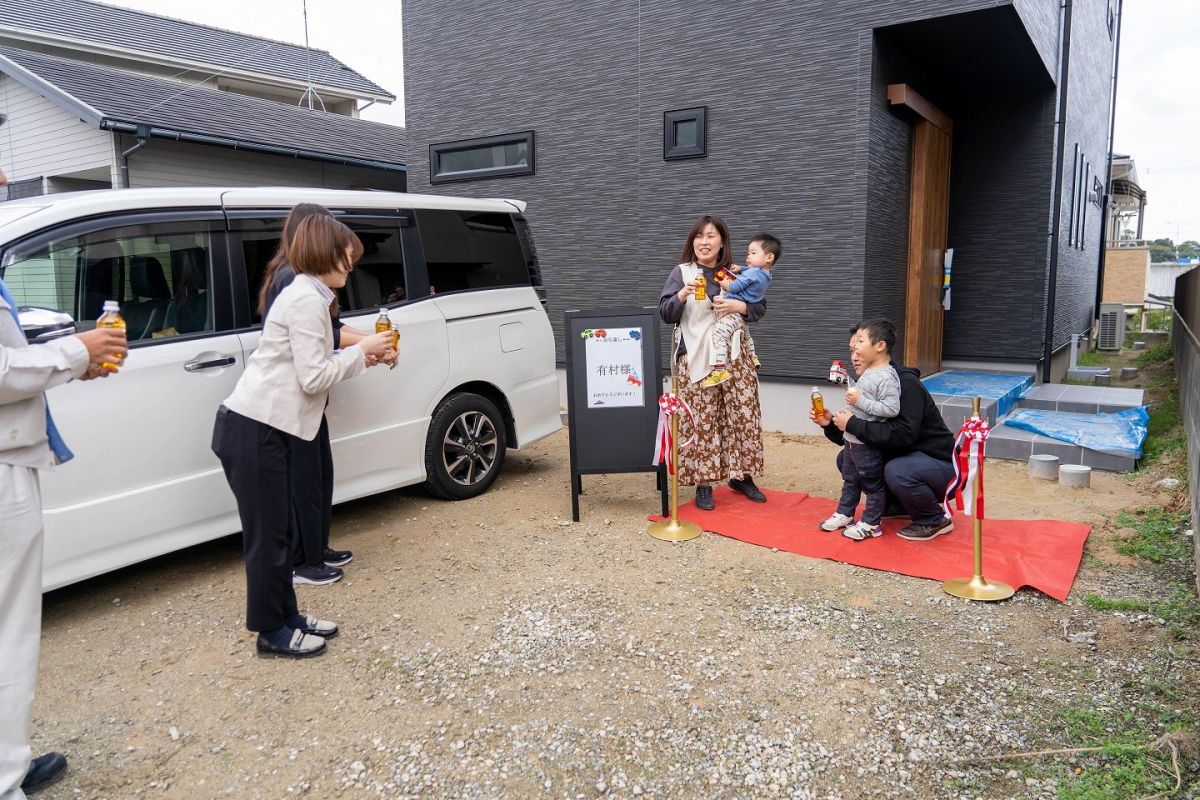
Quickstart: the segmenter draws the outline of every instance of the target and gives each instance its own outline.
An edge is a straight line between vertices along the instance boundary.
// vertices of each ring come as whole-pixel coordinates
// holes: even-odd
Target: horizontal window
[[[486,137],[430,146],[430,182],[434,184],[446,182],[534,174],[534,131],[516,133]]]

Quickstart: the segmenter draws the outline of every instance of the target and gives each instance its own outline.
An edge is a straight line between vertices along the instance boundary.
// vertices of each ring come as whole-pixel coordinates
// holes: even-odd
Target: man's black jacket
[[[847,431],[864,443],[876,447],[889,459],[918,451],[945,462],[950,462],[953,446],[953,436],[945,424],[932,398],[920,380],[920,373],[917,369],[895,365],[901,388],[899,413],[896,417],[880,421],[871,421],[852,415],[847,424]],[[823,428],[826,437],[837,445],[845,443],[843,433],[832,423]]]

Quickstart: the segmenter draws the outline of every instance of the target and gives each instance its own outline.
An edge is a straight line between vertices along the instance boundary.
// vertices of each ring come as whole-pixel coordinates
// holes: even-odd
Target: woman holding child
[[[680,378],[680,395],[695,414],[696,442],[680,452],[679,483],[696,486],[696,507],[702,510],[713,510],[712,483],[723,480],[755,503],[767,500],[752,479],[763,474],[763,452],[760,408],[755,360],[748,330],[737,330],[730,339],[728,356],[723,366],[730,377],[704,385],[717,361],[713,352],[712,332],[720,317],[739,313],[752,323],[765,316],[765,299],[754,302],[718,297],[695,300],[698,277],[703,276],[707,287],[717,287],[717,272],[730,270],[732,263],[729,230],[722,218],[705,215],[695,221],[685,243],[680,263],[671,271],[660,297],[659,312],[664,322],[678,326],[681,340],[673,357],[677,359]],[[684,441],[692,435],[691,425],[684,418],[679,435]]]

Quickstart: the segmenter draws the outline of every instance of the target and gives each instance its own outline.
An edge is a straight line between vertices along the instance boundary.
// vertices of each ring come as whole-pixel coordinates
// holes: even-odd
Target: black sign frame
[[[661,497],[662,515],[669,514],[666,466],[652,464],[659,413],[658,401],[662,391],[661,325],[657,307],[632,307],[606,310],[572,310],[564,313],[568,419],[573,520],[579,522],[579,496],[583,493],[582,476],[586,474],[656,472],[656,487]],[[587,382],[584,331],[610,329],[641,328],[643,335],[642,347],[643,403],[639,406],[607,408],[587,408]]]

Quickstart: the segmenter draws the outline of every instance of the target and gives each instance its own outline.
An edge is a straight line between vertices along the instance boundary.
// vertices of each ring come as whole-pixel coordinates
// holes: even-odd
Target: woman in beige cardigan
[[[362,373],[370,363],[394,359],[391,332],[374,334],[334,353],[330,306],[362,252],[361,242],[345,225],[329,217],[315,216],[301,222],[288,254],[298,277],[278,296],[265,321],[259,345],[247,362],[244,375],[218,411],[213,436],[213,450],[220,459],[237,504],[243,528],[247,581],[247,628],[258,633],[256,648],[259,655],[299,658],[314,656],[325,650],[325,640],[338,634],[337,625],[299,613],[292,581],[289,515],[292,506],[289,485],[288,434],[310,441],[317,435],[329,390],[340,381]]]

